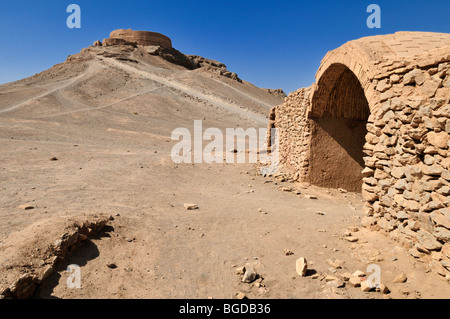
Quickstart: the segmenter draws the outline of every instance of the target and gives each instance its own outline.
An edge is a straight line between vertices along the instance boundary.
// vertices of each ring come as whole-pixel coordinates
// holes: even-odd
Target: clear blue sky
[[[243,79],[265,88],[282,88],[288,93],[299,88],[311,85],[321,60],[326,53],[351,40],[370,35],[392,33],[398,31],[417,31],[450,32],[450,0],[341,0],[294,1],[212,0],[110,0],[106,1],[84,0],[0,0],[0,83],[9,82],[33,75],[65,60],[68,55],[77,53],[97,40],[107,38],[112,30],[119,28],[160,32],[170,37],[174,47],[184,53],[199,55],[225,63],[230,71],[235,72]],[[366,9],[371,2],[381,6],[381,29],[369,29],[366,25],[367,14]],[[81,6],[81,29],[70,29],[66,27],[67,6],[73,3]]]

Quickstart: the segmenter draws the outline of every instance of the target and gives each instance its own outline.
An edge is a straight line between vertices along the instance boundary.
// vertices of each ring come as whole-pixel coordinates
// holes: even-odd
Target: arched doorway
[[[344,188],[350,191],[360,192],[362,185],[362,171],[364,167],[363,154],[363,148],[367,131],[366,126],[370,111],[369,106],[362,87],[357,77],[348,67],[342,64],[332,64],[322,75],[312,96],[308,117],[311,125],[309,182],[314,185],[332,188]]]

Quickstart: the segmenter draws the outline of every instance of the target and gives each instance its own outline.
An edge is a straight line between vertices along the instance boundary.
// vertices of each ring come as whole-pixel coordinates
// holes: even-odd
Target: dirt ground
[[[64,64],[24,81],[0,86],[0,252],[0,287],[9,286],[15,276],[31,269],[30,260],[39,260],[40,247],[45,247],[64,234],[64,226],[73,220],[94,214],[113,216],[103,232],[90,239],[64,260],[36,290],[32,298],[235,298],[240,291],[248,298],[449,298],[450,283],[428,269],[427,264],[410,256],[405,248],[383,234],[368,231],[360,226],[363,199],[359,194],[292,183],[277,177],[260,175],[257,164],[174,164],[170,151],[177,142],[171,140],[171,132],[178,127],[192,128],[194,120],[203,120],[203,128],[266,127],[268,109],[281,101],[248,83],[241,83],[198,71],[188,71],[153,57],[140,61],[137,65],[112,58],[91,56]],[[391,293],[365,292],[348,284],[343,287],[325,279],[327,275],[338,277],[345,272],[366,271],[369,264],[381,266],[381,280]],[[65,270],[70,263],[81,266],[81,288],[69,288],[66,283],[70,274]],[[253,267],[260,277],[255,283],[243,283],[235,271],[240,266]],[[306,257],[309,270],[305,278],[296,274],[296,259]],[[345,231],[356,226],[359,230],[351,232],[359,240],[352,243],[343,238]],[[407,275],[406,283],[394,283],[394,279],[401,274]],[[199,209],[186,210],[184,203],[196,203]],[[34,208],[24,210],[18,206],[25,204]],[[329,264],[338,260],[339,268]],[[316,195],[316,200],[304,195]],[[285,249],[294,253],[286,256]]]

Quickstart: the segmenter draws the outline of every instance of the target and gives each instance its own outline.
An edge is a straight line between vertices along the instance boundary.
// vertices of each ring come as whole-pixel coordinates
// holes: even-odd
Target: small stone
[[[34,206],[26,204],[22,205],[19,205],[19,208],[23,210],[29,210],[34,209]]]
[[[365,280],[361,282],[360,286],[362,291],[365,292],[369,292],[373,290],[374,288],[368,285],[367,281]]]
[[[359,270],[355,271],[352,275],[352,276],[357,277],[365,277],[366,275],[365,273]]]
[[[434,260],[432,260],[429,264],[429,266],[433,271],[442,276],[445,277],[448,272],[446,268],[438,261]]]
[[[259,212],[262,214],[268,214],[267,211],[266,211],[261,208],[259,208],[258,211]]]
[[[184,206],[187,210],[195,210],[199,208],[197,204],[191,203],[185,203]]]
[[[348,281],[351,286],[356,287],[360,287],[361,285],[361,279],[359,277],[355,276],[351,276]]]
[[[359,230],[359,228],[355,226],[352,226],[348,227],[348,230],[351,232],[358,232]]]
[[[402,274],[398,275],[394,280],[394,283],[403,283],[407,281],[407,277],[406,274]]]
[[[254,281],[256,279],[257,275],[256,271],[252,268],[247,268],[242,279],[242,282],[246,283],[250,283]]]
[[[317,196],[313,195],[305,195],[303,196],[307,199],[317,199]]]
[[[353,276],[348,272],[340,274],[339,274],[344,281],[349,281],[349,279]]]
[[[108,262],[107,267],[113,269],[117,268],[117,266],[114,262],[113,263],[109,263]]]
[[[241,292],[239,292],[238,294],[237,292],[236,299],[246,299],[246,297],[245,293]]]
[[[385,285],[381,283],[376,289],[376,291],[381,293],[384,294],[389,294],[390,292],[389,288]]]
[[[235,274],[238,275],[244,275],[246,270],[245,266],[241,266],[243,267],[239,267],[235,270]]]
[[[302,257],[296,260],[296,270],[297,274],[301,276],[301,277],[305,277],[306,275],[308,265],[306,259],[303,257]]]
[[[292,250],[287,249],[284,249],[284,254],[287,256],[295,254],[291,251]]]
[[[43,272],[42,276],[42,280],[43,280],[47,278],[53,273],[54,269],[51,265],[48,265]]]
[[[441,252],[446,256],[449,258],[450,258],[450,243],[445,243],[442,247]]]
[[[333,260],[328,259],[327,261],[333,268],[337,269],[341,269],[342,267],[342,261],[337,259],[333,261]]]
[[[326,213],[321,211],[316,211],[315,214],[320,215],[326,215]]]
[[[360,239],[358,237],[352,236],[348,236],[350,237],[345,237],[346,240],[350,242],[356,242]]]
[[[324,280],[327,282],[333,281],[337,281],[340,280],[336,277],[331,275],[327,275]]]
[[[57,157],[53,157],[49,159],[52,161],[56,161],[59,159]]]

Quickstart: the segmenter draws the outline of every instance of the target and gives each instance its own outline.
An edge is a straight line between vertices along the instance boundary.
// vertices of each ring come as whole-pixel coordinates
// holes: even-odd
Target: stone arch
[[[370,111],[369,105],[363,88],[357,76],[345,65],[341,63],[333,63],[326,68],[317,83],[317,89],[313,91],[308,115],[311,133],[308,181],[313,184],[318,186],[336,188],[344,188],[351,191],[361,191],[362,181],[362,176],[361,172],[364,168],[363,149],[367,132],[366,126]]]

